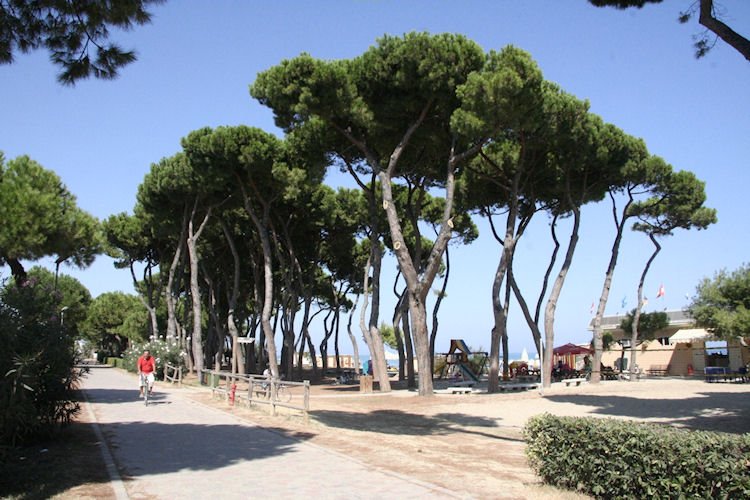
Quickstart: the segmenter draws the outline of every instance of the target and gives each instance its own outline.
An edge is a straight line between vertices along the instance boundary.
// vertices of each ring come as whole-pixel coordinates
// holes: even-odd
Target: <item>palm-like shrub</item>
[[[59,319],[59,295],[33,279],[18,286],[12,285],[5,286],[0,294],[0,385],[0,446],[12,446],[48,435],[54,431],[58,424],[67,423],[80,409],[74,398],[73,391],[77,376],[74,366],[75,356],[72,338],[65,331]]]

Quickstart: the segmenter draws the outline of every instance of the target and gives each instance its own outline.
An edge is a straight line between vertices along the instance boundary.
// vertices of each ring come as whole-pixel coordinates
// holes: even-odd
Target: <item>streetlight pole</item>
[[[69,310],[69,306],[65,306],[60,310],[61,314],[61,326],[63,326],[64,322],[64,313],[68,308]]]

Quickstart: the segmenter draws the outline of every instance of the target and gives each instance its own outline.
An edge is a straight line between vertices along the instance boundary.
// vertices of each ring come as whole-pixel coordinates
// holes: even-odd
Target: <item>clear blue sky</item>
[[[248,86],[259,72],[304,51],[323,59],[350,58],[362,53],[382,34],[400,35],[411,30],[463,33],[488,51],[512,44],[530,52],[548,79],[559,83],[565,91],[591,101],[591,110],[628,133],[645,139],[651,153],[664,157],[676,169],[690,170],[707,183],[708,205],[718,210],[719,223],[705,231],[679,232],[665,241],[646,281],[647,311],[682,308],[700,280],[721,268],[734,269],[746,261],[750,234],[744,203],[750,184],[750,63],[721,40],[705,59],[695,60],[690,37],[701,31],[696,21],[681,26],[675,19],[692,1],[675,0],[628,11],[593,8],[585,0],[551,1],[214,1],[174,0],[153,9],[153,23],[114,37],[125,47],[137,49],[138,61],[124,69],[116,81],[88,80],[70,88],[55,83],[56,70],[44,51],[17,56],[15,64],[0,66],[0,148],[9,159],[25,153],[59,175],[84,209],[101,218],[133,208],[137,188],[152,163],[179,150],[179,139],[198,127],[245,124],[275,131],[271,113],[249,97]],[[478,221],[482,235],[471,247],[451,249],[452,275],[441,312],[437,351],[447,350],[451,338],[464,338],[470,346],[489,349],[492,279],[501,251],[485,224]],[[609,205],[604,203],[584,208],[579,247],[557,309],[556,344],[589,341],[590,304],[598,300],[613,234]],[[623,296],[633,308],[638,278],[652,247],[646,236],[627,231],[606,314],[620,313]],[[547,219],[541,214],[520,242],[514,269],[527,295],[536,293],[551,250]],[[91,268],[83,271],[64,267],[95,295],[114,290],[133,292],[128,272],[115,270],[111,260],[101,256]],[[725,0],[726,18],[737,31],[750,36],[750,2]],[[533,350],[528,330],[517,308],[509,320],[510,351]],[[393,312],[387,271],[382,318],[388,320]],[[334,173],[326,182],[335,186],[349,181]],[[655,300],[656,290],[663,284],[667,295]],[[557,233],[567,242],[563,229]]]

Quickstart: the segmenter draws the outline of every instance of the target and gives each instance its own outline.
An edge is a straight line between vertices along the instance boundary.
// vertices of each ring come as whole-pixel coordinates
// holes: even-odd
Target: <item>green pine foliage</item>
[[[530,418],[524,430],[529,465],[548,484],[579,491],[603,499],[671,499],[684,498],[729,499],[750,497],[750,475],[747,468],[750,463],[750,433],[739,436],[715,432],[682,430],[661,425],[611,419],[563,417],[544,414]]]

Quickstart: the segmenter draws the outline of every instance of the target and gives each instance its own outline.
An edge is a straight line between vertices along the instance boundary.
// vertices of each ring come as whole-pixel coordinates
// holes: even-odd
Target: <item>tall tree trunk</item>
[[[190,263],[190,285],[192,301],[193,325],[192,341],[195,369],[199,374],[204,368],[204,363],[203,342],[201,326],[202,318],[200,289],[198,279],[199,271],[198,267],[199,257],[197,247],[198,240],[211,214],[211,207],[207,210],[202,222],[197,230],[194,229],[194,221],[198,206],[198,199],[196,198],[188,225],[187,243]]]
[[[399,359],[399,381],[405,380],[406,361],[406,357],[404,345],[404,340],[405,336],[402,336],[401,321],[402,317],[408,310],[408,305],[406,302],[406,289],[400,294],[397,293],[396,288],[397,283],[394,281],[394,293],[398,299],[394,310],[394,314],[392,320],[397,347],[397,352]],[[407,336],[410,332],[404,327],[404,331]]]
[[[465,158],[479,150],[483,141],[464,153],[455,154],[455,139],[452,143],[446,167],[445,204],[440,231],[435,241],[425,268],[419,273],[405,243],[402,228],[393,199],[391,182],[400,158],[414,132],[421,126],[433,104],[430,99],[423,108],[418,118],[411,123],[399,142],[389,156],[387,167],[383,170],[378,157],[361,141],[356,139],[349,130],[337,129],[364,153],[367,163],[381,182],[383,208],[385,211],[394,250],[410,294],[409,305],[412,324],[412,338],[416,347],[420,373],[419,380],[419,396],[433,396],[433,382],[430,367],[431,362],[429,336],[426,321],[426,296],[431,287],[442,260],[442,255],[452,235],[452,218],[456,165]],[[376,361],[376,365],[387,377],[387,371],[384,359]]]
[[[655,249],[651,256],[648,260],[640,278],[638,289],[638,305],[635,311],[632,324],[631,339],[631,351],[630,370],[631,374],[630,381],[633,382],[637,380],[636,375],[636,358],[637,348],[636,344],[638,339],[638,326],[643,304],[643,289],[645,278],[652,263],[662,248],[656,239],[654,233],[649,233],[649,237],[654,245]]]
[[[564,261],[551,290],[550,295],[545,308],[545,345],[543,365],[542,368],[543,372],[544,386],[548,388],[551,384],[552,359],[554,342],[554,322],[556,305],[573,258],[578,239],[578,234],[580,223],[580,210],[578,206],[573,205],[574,223]]]
[[[371,342],[370,349],[371,362],[373,367],[373,374],[379,385],[380,392],[390,392],[391,388],[386,364],[383,339],[378,326],[380,298],[380,285],[382,258],[382,250],[378,241],[371,245],[373,277],[372,278],[372,301],[370,318],[368,328]]]
[[[602,290],[593,323],[594,353],[592,365],[591,383],[599,383],[601,379],[601,361],[603,353],[603,336],[602,321],[608,300],[610,290],[614,272],[619,254],[619,250],[621,243],[628,210],[633,201],[633,197],[629,190],[630,197],[624,207],[619,218],[616,207],[616,202],[612,193],[609,194],[612,204],[612,209],[616,230],[616,235],[612,247],[610,259],[606,272]]]
[[[353,334],[352,327],[352,323],[353,317],[361,294],[357,294],[353,305],[350,313],[347,325],[347,332],[351,341],[352,345],[354,360],[354,368],[355,374],[360,374],[360,367],[358,346],[355,335]]]
[[[262,220],[251,205],[246,190],[238,177],[239,185],[241,189],[245,209],[254,224],[260,238],[263,257],[264,282],[263,305],[261,317],[261,326],[265,339],[265,346],[268,356],[269,368],[273,377],[278,378],[280,374],[274,336],[270,320],[273,310],[273,275],[272,252],[270,238],[268,233],[269,219],[269,207],[264,205]]]
[[[416,388],[416,375],[414,365],[414,348],[411,335],[411,329],[409,321],[408,294],[408,290],[406,293],[407,300],[404,304],[401,319],[404,335],[404,347],[406,363],[406,369],[407,387],[411,389]]]
[[[245,366],[239,343],[238,344],[239,332],[235,320],[235,311],[237,300],[239,295],[240,273],[240,258],[233,238],[225,221],[222,219],[220,223],[231,252],[233,259],[233,276],[231,293],[228,293],[227,314],[227,327],[232,340],[232,358],[231,369],[232,373],[245,373]]]
[[[488,392],[493,393],[499,391],[499,375],[501,342],[503,337],[507,335],[507,310],[504,306],[502,299],[502,285],[512,261],[516,242],[520,234],[516,235],[516,223],[518,210],[517,203],[518,184],[520,180],[520,168],[513,179],[513,187],[511,192],[508,215],[506,221],[506,230],[502,241],[503,249],[493,282],[492,291],[492,298],[494,325],[491,332],[490,365],[488,383]]]
[[[432,314],[432,327],[430,337],[430,342],[431,372],[434,373],[435,345],[436,336],[438,331],[438,312],[443,299],[446,295],[447,285],[450,273],[450,265],[449,250],[446,246],[445,255],[446,268],[441,289],[437,297]]]
[[[535,315],[532,317],[525,299],[522,294],[514,277],[512,266],[508,270],[508,277],[515,296],[523,313],[527,323],[532,333],[532,337],[538,354],[540,358],[540,364],[542,361],[541,338],[542,337],[541,330],[539,326],[540,312],[544,298],[559,250],[560,244],[556,235],[556,222],[559,216],[555,215],[551,225],[551,236],[554,242],[554,246],[548,266],[543,279],[543,284],[536,303]],[[504,366],[504,375],[507,375],[507,370]],[[525,221],[528,222],[529,218]]]
[[[327,344],[333,332],[333,320],[329,328],[328,320],[329,320],[333,314],[333,311],[331,308],[326,315],[323,320],[324,330],[324,335],[319,346],[319,349],[321,353],[322,374],[324,378],[327,374],[328,368],[328,362],[327,358],[328,352]]]
[[[178,337],[179,328],[176,314],[177,298],[175,295],[177,267],[182,262],[182,252],[185,245],[188,217],[188,208],[186,204],[183,211],[183,217],[181,227],[181,231],[176,250],[169,268],[167,285],[165,293],[165,299],[167,310],[167,340]]]

